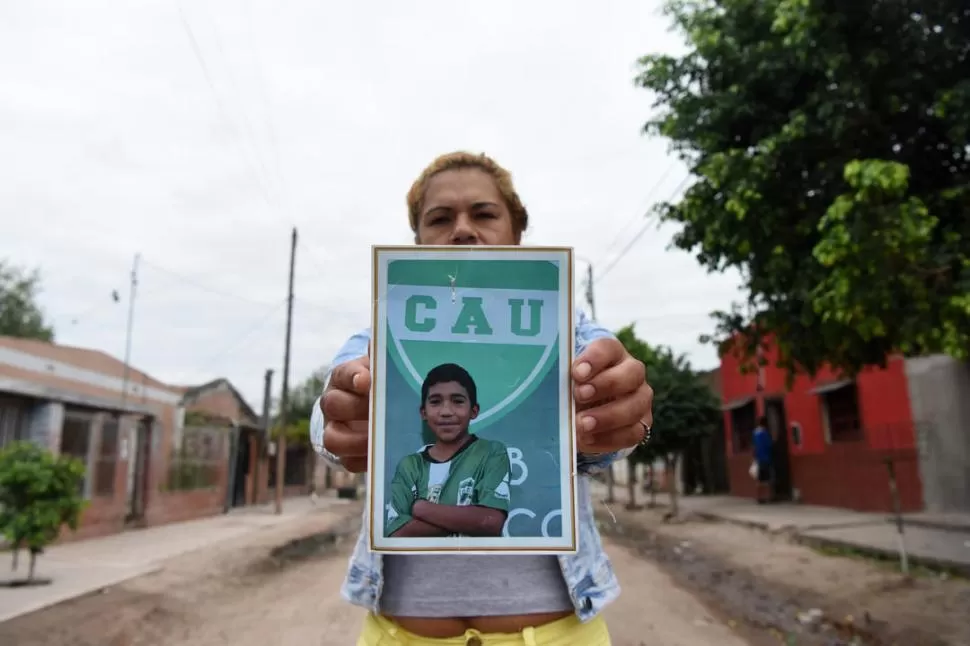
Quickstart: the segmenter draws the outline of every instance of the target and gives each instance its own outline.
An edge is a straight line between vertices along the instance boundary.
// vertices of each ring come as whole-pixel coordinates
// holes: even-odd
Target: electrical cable
[[[645,233],[652,224],[656,223],[657,217],[652,211],[645,216],[645,222],[641,228],[620,252],[595,279],[594,284],[600,283],[610,272],[625,256]],[[687,184],[690,179],[691,175],[687,174],[667,199],[668,202],[676,196]]]

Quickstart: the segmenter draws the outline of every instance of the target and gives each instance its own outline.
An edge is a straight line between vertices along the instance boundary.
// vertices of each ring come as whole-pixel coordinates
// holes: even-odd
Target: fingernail
[[[355,374],[352,378],[352,385],[355,389],[358,385],[359,374]]]
[[[587,400],[593,397],[595,393],[595,389],[594,386],[587,384],[580,386],[577,390],[578,398],[582,400]]]
[[[592,369],[590,363],[584,362],[578,365],[575,370],[576,376],[581,379],[584,379],[590,375]]]
[[[580,419],[580,426],[583,431],[590,431],[594,429],[596,425],[596,419],[591,416],[585,416]]]

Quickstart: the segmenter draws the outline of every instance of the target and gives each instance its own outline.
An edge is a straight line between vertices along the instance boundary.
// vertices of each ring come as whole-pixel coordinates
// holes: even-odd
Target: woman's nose
[[[451,238],[451,244],[460,245],[475,244],[478,240],[478,236],[471,217],[466,213],[460,213],[456,219]]]

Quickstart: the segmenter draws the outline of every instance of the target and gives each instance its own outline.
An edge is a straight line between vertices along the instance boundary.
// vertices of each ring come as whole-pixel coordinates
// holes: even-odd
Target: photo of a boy
[[[405,456],[398,464],[391,482],[385,510],[385,537],[434,537],[458,535],[500,537],[510,506],[510,463],[504,443],[479,437],[469,432],[469,425],[479,412],[476,384],[467,371],[456,363],[438,365],[428,373],[422,385],[420,414],[436,440],[419,452]]]

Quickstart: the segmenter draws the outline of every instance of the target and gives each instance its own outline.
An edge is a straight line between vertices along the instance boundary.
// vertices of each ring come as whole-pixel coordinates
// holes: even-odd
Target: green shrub
[[[30,553],[28,580],[33,580],[36,558],[48,544],[55,540],[64,525],[76,529],[86,503],[81,492],[86,468],[82,462],[70,456],[55,456],[48,450],[30,442],[15,442],[0,450],[0,531],[10,543],[13,553],[13,568],[16,569],[19,549],[28,549]]]

